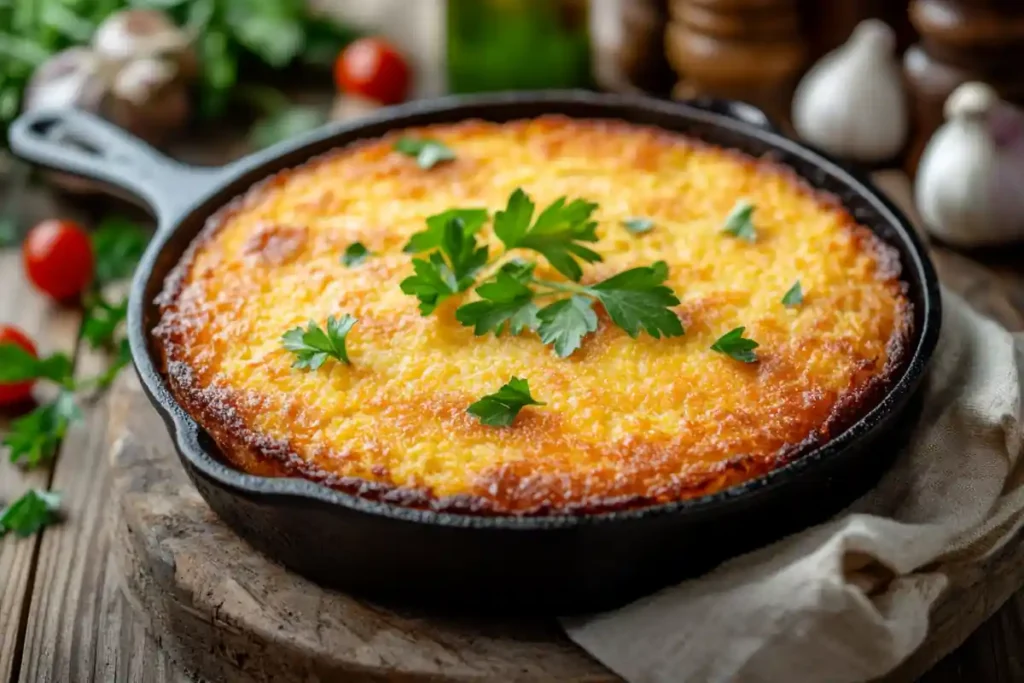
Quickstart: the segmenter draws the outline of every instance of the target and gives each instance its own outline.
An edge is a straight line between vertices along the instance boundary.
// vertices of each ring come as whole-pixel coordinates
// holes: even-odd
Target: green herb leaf
[[[523,407],[531,405],[541,406],[546,404],[532,398],[527,379],[512,377],[509,382],[504,385],[496,392],[483,397],[469,406],[467,412],[480,420],[481,424],[492,426],[510,426]]]
[[[82,382],[80,386],[91,386],[97,389],[102,390],[108,388],[116,378],[121,370],[131,362],[131,357],[129,341],[123,338],[119,343],[117,353],[107,370],[94,378],[85,382]]]
[[[350,365],[350,360],[347,354],[346,337],[357,321],[352,315],[345,314],[340,318],[329,316],[326,331],[314,321],[309,321],[307,328],[297,327],[287,332],[282,339],[284,347],[296,355],[296,360],[291,367],[301,369],[318,370],[329,357]]]
[[[756,207],[750,202],[746,200],[740,200],[727,217],[722,231],[733,236],[751,243],[755,242],[757,238],[757,232],[753,223],[752,217]]]
[[[635,217],[625,220],[622,224],[630,233],[638,235],[648,232],[654,228],[654,224],[653,220],[646,218]]]
[[[461,220],[464,236],[468,237],[477,233],[487,220],[489,216],[487,209],[477,208],[453,209],[426,218],[427,229],[414,234],[404,248],[405,253],[419,253],[440,247],[448,223],[455,219]]]
[[[677,314],[669,308],[680,303],[672,290],[662,284],[667,279],[668,271],[666,263],[659,261],[651,266],[631,269],[607,279],[589,288],[600,300],[614,323],[626,331],[632,338],[636,338],[642,329],[655,338],[680,336],[684,334],[683,326]]]
[[[56,519],[60,504],[60,495],[56,493],[38,489],[30,489],[0,512],[0,537],[11,531],[21,537],[28,537]]]
[[[416,159],[418,165],[421,169],[428,170],[441,163],[456,159],[454,151],[438,140],[409,137],[401,137],[394,145],[394,150],[405,155]]]
[[[481,300],[461,306],[455,311],[456,319],[464,325],[474,327],[474,332],[478,337],[492,331],[499,337],[507,325],[512,335],[518,335],[525,329],[536,330],[540,323],[537,314],[538,309],[532,300],[535,293],[524,284],[533,269],[532,264],[507,264],[496,275],[494,279],[485,283],[475,290],[481,296]]]
[[[66,354],[58,353],[42,359],[37,359],[21,347],[11,342],[2,342],[0,346],[0,383],[5,384],[25,381],[42,378],[63,384],[69,381],[71,375],[72,365],[70,358]]]
[[[592,301],[586,297],[576,295],[572,297],[554,302],[537,312],[537,317],[540,321],[538,332],[543,343],[553,344],[556,355],[560,357],[567,357],[580,347],[583,338],[597,329],[598,319],[592,307]]]
[[[420,301],[420,310],[423,315],[429,315],[441,301],[472,286],[477,273],[488,261],[488,246],[477,247],[475,231],[468,231],[462,219],[456,216],[448,219],[439,231],[434,227],[428,228],[429,240],[439,239],[440,252],[433,252],[427,260],[413,258],[414,275],[403,280],[400,285],[403,292],[417,297]]]
[[[541,253],[552,266],[566,277],[577,282],[582,276],[582,269],[577,259],[590,263],[602,261],[601,256],[580,243],[597,241],[596,229],[597,223],[589,219],[598,205],[579,199],[568,203],[565,197],[560,198],[550,205],[530,224],[534,209],[534,203],[523,190],[517,189],[510,197],[504,211],[496,213],[494,229],[496,234],[508,250],[519,248],[529,249]]]
[[[369,250],[360,242],[354,242],[347,247],[342,258],[342,263],[348,267],[351,268],[363,263],[370,254]]]
[[[261,149],[292,138],[320,127],[326,122],[327,118],[325,113],[313,107],[297,106],[284,108],[268,115],[257,122],[253,127],[250,134],[250,144],[257,149]]]
[[[14,421],[9,432],[2,443],[10,448],[10,461],[28,467],[35,467],[53,456],[71,421],[80,418],[80,413],[71,392],[62,392],[55,402],[41,406],[27,415]]]
[[[756,363],[758,359],[754,351],[759,345],[756,341],[742,337],[746,327],[741,326],[730,331],[719,338],[710,348],[714,351],[721,353],[741,362],[748,363]]]
[[[103,220],[92,235],[92,242],[96,260],[95,283],[99,286],[127,278],[132,275],[150,240],[148,232],[132,221],[117,216]]]
[[[794,284],[784,295],[781,302],[787,308],[797,307],[803,304],[804,296],[801,283],[798,279]]]
[[[86,297],[86,303],[80,335],[93,349],[112,348],[116,342],[116,335],[127,315],[128,301],[126,297],[115,303],[108,303],[101,294],[93,293]]]

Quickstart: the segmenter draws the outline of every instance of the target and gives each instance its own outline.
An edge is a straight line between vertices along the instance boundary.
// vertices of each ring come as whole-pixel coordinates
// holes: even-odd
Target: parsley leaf
[[[742,337],[746,327],[741,326],[730,331],[719,338],[710,348],[714,351],[721,353],[741,362],[748,363],[756,363],[758,359],[754,351],[759,345],[756,341]]]
[[[403,137],[396,141],[393,148],[400,153],[415,158],[419,167],[427,171],[440,163],[450,161],[456,158],[454,151],[438,140],[409,137]]]
[[[406,278],[399,284],[403,293],[416,296],[420,300],[419,309],[422,315],[426,316],[433,312],[440,303],[445,299],[460,291],[457,280],[439,252],[433,252],[428,260],[420,259],[413,259],[412,263],[415,274]]]
[[[494,223],[494,231],[507,250],[522,248],[537,251],[560,273],[575,282],[579,281],[583,274],[577,258],[589,263],[602,261],[601,256],[579,242],[597,242],[596,228],[598,223],[589,219],[598,205],[578,198],[568,204],[565,197],[560,198],[544,209],[531,225],[535,205],[523,189],[517,189],[510,196],[505,209],[496,213]]]
[[[11,531],[21,537],[29,536],[56,519],[60,504],[60,497],[59,493],[36,489],[31,489],[0,512],[0,537]]]
[[[115,217],[103,220],[92,235],[92,242],[95,255],[95,281],[98,286],[130,277],[133,273],[137,263],[141,258],[149,242],[149,234],[134,222],[123,218]]]
[[[420,301],[421,315],[429,315],[441,301],[472,286],[477,273],[488,261],[488,246],[477,247],[475,233],[468,233],[461,218],[454,217],[446,221],[439,237],[440,252],[432,252],[428,260],[413,259],[414,274],[400,282],[400,288],[404,293],[416,296]]]
[[[727,217],[722,231],[733,236],[751,243],[755,242],[757,238],[757,232],[753,223],[752,218],[754,211],[756,207],[750,202],[746,200],[740,200],[735,206]]]
[[[114,346],[116,334],[122,322],[126,319],[128,303],[127,297],[113,304],[106,301],[102,295],[94,292],[86,297],[86,305],[80,330],[80,337],[88,342],[91,348],[96,349]]]
[[[680,304],[672,290],[662,284],[668,276],[667,265],[660,260],[651,266],[631,269],[607,279],[587,289],[599,298],[614,323],[626,331],[632,338],[636,338],[642,328],[655,338],[680,336],[685,333],[678,315],[668,307]]]
[[[350,268],[354,267],[364,262],[371,252],[360,242],[354,242],[347,247],[342,258],[342,263]]]
[[[481,424],[492,426],[510,426],[523,407],[530,405],[541,406],[546,404],[538,401],[532,397],[527,380],[516,377],[512,377],[509,382],[502,386],[497,392],[487,395],[470,405],[467,412],[480,420]]]
[[[119,342],[116,356],[106,371],[86,382],[84,382],[79,386],[86,386],[90,385],[98,389],[106,389],[113,383],[122,368],[128,365],[131,361],[131,355],[129,342],[126,337]]]
[[[282,338],[284,347],[295,354],[297,358],[293,364],[292,368],[315,370],[321,367],[329,357],[350,365],[345,343],[347,335],[358,320],[352,316],[346,314],[339,318],[332,316],[328,317],[326,332],[312,319],[305,330],[300,326],[288,331]]]
[[[468,209],[452,209],[426,218],[427,230],[416,233],[412,236],[404,248],[405,253],[419,253],[439,247],[445,232],[446,225],[454,219],[460,220],[466,237],[475,234],[484,224],[489,216],[487,209],[470,208]]]
[[[623,227],[632,234],[638,235],[648,232],[654,228],[654,223],[652,219],[637,217],[633,217],[622,222]]]
[[[789,308],[800,306],[803,302],[804,296],[801,283],[798,279],[791,288],[786,292],[780,302],[786,307]]]
[[[540,323],[537,314],[538,308],[533,302],[534,292],[524,283],[529,280],[533,268],[532,264],[508,263],[496,275],[494,280],[485,283],[475,290],[481,296],[481,300],[461,306],[455,311],[456,319],[464,325],[474,327],[474,332],[478,337],[492,330],[499,337],[507,324],[511,334],[518,335],[525,329],[537,329]]]
[[[572,297],[554,302],[537,312],[537,318],[542,322],[537,330],[543,344],[553,344],[557,357],[567,357],[580,347],[583,337],[597,329],[598,318],[592,308],[592,301],[584,296],[574,295]]]
[[[55,402],[39,407],[25,416],[14,421],[9,432],[2,443],[10,448],[10,462],[30,467],[36,466],[53,456],[60,441],[64,436],[70,422],[81,417],[72,393],[62,392]]]
[[[41,378],[64,384],[70,381],[72,369],[72,364],[70,359],[66,354],[58,353],[42,359],[37,359],[18,345],[10,342],[2,342],[0,346],[0,384],[14,383]]]

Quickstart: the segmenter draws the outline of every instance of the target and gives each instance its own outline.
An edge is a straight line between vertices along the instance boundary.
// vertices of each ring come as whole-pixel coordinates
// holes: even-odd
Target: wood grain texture
[[[0,322],[18,326],[36,341],[39,353],[46,354],[58,351],[74,355],[79,319],[77,311],[55,307],[28,283],[23,276],[20,250],[8,249],[0,252]],[[0,540],[0,681],[9,680],[18,664],[23,622],[29,599],[39,541],[38,537],[19,539],[13,536]],[[30,488],[48,488],[52,471],[49,466],[26,472],[8,462],[6,449],[0,448],[0,507]],[[28,222],[52,212],[52,201],[46,196],[34,192],[20,198],[23,214]],[[37,398],[46,399],[50,394],[44,386],[36,389]],[[0,432],[4,432],[12,415],[0,419]]]

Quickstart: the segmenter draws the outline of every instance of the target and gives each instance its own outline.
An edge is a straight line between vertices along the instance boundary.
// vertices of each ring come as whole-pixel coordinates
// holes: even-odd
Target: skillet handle
[[[781,130],[763,110],[751,104],[742,101],[721,99],[709,97],[699,97],[681,101],[683,103],[698,109],[722,115],[751,125],[773,133],[781,133]]]
[[[29,162],[54,170],[84,177],[128,191],[148,204],[156,216],[160,227],[172,225],[192,203],[213,186],[225,169],[195,167],[182,164],[163,155],[144,142],[104,119],[82,111],[68,108],[51,110],[29,110],[13,122],[9,130],[9,145],[15,155]]]

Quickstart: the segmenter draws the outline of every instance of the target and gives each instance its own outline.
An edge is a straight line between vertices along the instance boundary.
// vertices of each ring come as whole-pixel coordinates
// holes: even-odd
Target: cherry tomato
[[[0,406],[10,405],[20,403],[29,399],[34,381],[6,384],[0,383]],[[7,343],[13,343],[24,349],[34,357],[38,357],[37,351],[30,338],[17,328],[13,326],[0,324],[0,344]]]
[[[410,69],[404,57],[386,41],[380,38],[369,37],[356,40],[343,49],[336,61],[334,69],[335,82],[339,90],[371,99],[387,105],[399,103],[405,99],[409,87],[410,77]]]
[[[88,235],[78,224],[70,221],[52,219],[41,222],[29,231],[23,243],[23,262],[27,277],[36,287],[57,301],[67,301],[81,294],[92,279],[94,271],[94,255]]]

